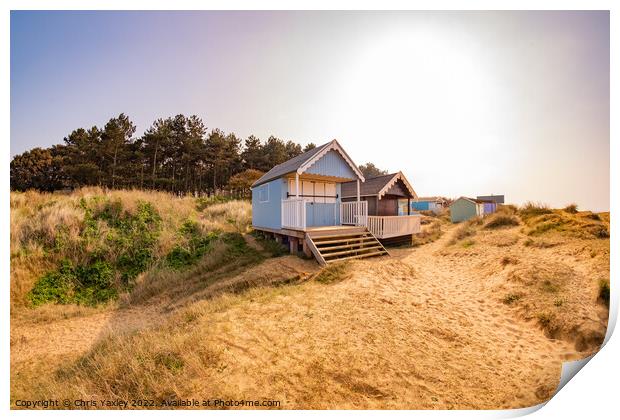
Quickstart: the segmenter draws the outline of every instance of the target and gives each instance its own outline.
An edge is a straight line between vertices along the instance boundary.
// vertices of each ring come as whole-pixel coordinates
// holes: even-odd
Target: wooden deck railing
[[[340,224],[344,225],[367,226],[369,230],[378,238],[387,238],[404,235],[418,233],[420,232],[420,215],[394,216],[368,216],[368,203],[365,201],[344,202],[340,203]],[[282,200],[282,227],[290,229],[306,230],[307,226],[307,204],[309,199],[293,197],[288,199]]]
[[[411,234],[418,233],[420,232],[420,215],[406,215],[404,216],[368,216],[368,229],[378,238],[387,238]]]
[[[368,214],[368,201],[354,201],[352,202],[342,202],[340,205],[340,224],[347,225],[366,226],[367,222]]]
[[[290,198],[282,201],[281,223],[283,228],[288,228],[306,230],[306,205],[307,199],[294,197],[296,198]]]

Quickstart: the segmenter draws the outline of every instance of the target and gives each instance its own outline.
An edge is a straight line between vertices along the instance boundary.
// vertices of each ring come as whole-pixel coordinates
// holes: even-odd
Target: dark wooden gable
[[[407,198],[407,197],[411,198],[413,196],[408,192],[406,187],[401,179],[398,179],[397,182],[386,191],[386,195],[390,195],[402,197]]]

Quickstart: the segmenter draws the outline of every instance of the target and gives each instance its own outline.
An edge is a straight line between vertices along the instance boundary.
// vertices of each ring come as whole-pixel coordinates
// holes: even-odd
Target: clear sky
[[[201,116],[209,128],[219,128],[244,138],[253,133],[264,140],[271,134],[288,141],[323,143],[336,137],[358,164],[370,161],[390,171],[402,170],[420,195],[472,196],[505,193],[508,202],[541,201],[556,207],[575,202],[583,209],[609,210],[609,14],[605,12],[68,12],[23,12],[11,12],[11,155],[15,155],[33,147],[57,144],[75,128],[97,126],[124,111],[142,132],[157,118],[182,114]]]

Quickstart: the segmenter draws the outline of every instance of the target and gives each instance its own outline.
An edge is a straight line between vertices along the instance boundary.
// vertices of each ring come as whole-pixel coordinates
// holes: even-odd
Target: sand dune
[[[283,408],[495,409],[533,406],[551,397],[559,381],[562,361],[583,357],[596,349],[597,341],[578,345],[578,339],[567,334],[551,337],[525,307],[505,303],[502,299],[512,286],[507,277],[532,268],[562,263],[569,276],[562,296],[571,312],[596,333],[605,332],[605,311],[592,304],[595,290],[581,287],[588,270],[605,266],[585,258],[571,246],[532,250],[521,245],[523,235],[516,229],[477,233],[475,246],[450,245],[450,230],[438,241],[413,249],[392,249],[392,257],[347,263],[338,282],[327,284],[307,280],[319,269],[314,262],[288,256],[266,260],[260,265],[177,302],[164,313],[152,307],[135,307],[57,321],[35,327],[24,321],[12,324],[12,375],[31,372],[37,367],[28,367],[34,358],[52,363],[69,363],[93,347],[106,330],[123,329],[140,331],[127,339],[121,336],[88,356],[98,373],[79,370],[68,380],[43,378],[35,388],[61,390],[72,397],[105,396],[110,383],[118,383],[112,373],[120,369],[118,362],[134,368],[133,358],[154,352],[179,355],[184,368],[172,375],[156,364],[126,373],[126,383],[143,383],[145,377],[158,377],[157,384],[120,386],[114,397],[130,397],[134,389],[150,389],[154,397],[202,398],[216,396],[234,398],[265,398],[281,400]],[[292,278],[293,284],[275,288],[258,286],[285,284]],[[12,399],[24,392],[23,388],[13,388]],[[568,318],[562,320],[568,327],[575,320]]]

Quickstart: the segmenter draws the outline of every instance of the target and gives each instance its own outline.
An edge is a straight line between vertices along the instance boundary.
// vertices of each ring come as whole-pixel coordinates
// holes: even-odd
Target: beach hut
[[[447,203],[445,199],[441,197],[434,196],[432,197],[420,197],[415,200],[411,202],[411,208],[416,211],[432,211],[435,213],[439,213],[445,208]]]
[[[477,199],[484,202],[484,214],[488,214],[496,212],[498,206],[504,204],[505,200],[504,195],[490,195],[488,196],[477,196]]]
[[[483,202],[483,214],[490,214],[495,212],[497,208],[497,204],[495,202],[489,201],[487,201],[479,200]]]
[[[478,201],[479,200],[493,202],[499,205],[500,204],[504,204],[505,202],[505,196],[503,195],[495,195],[491,194],[493,195],[483,196],[477,196]]]
[[[475,217],[479,217],[484,215],[484,201],[467,197],[460,197],[450,205],[451,221],[454,223],[468,220]]]
[[[252,186],[252,224],[254,229],[273,236],[279,242],[288,243],[291,253],[298,253],[300,246],[307,255],[314,255],[321,265],[343,259],[386,255],[387,251],[367,228],[368,202],[360,199],[360,186],[365,180],[364,176],[349,156],[337,141],[333,140],[274,167],[257,180]],[[340,193],[344,182],[352,182],[354,186],[354,199],[344,202]]]
[[[367,178],[360,186],[360,200],[367,202],[368,211],[367,228],[383,243],[400,243],[411,242],[412,235],[420,232],[420,215],[412,211],[410,205],[411,201],[417,199],[417,195],[409,182],[402,172]],[[357,187],[355,182],[342,183],[342,201],[346,203],[357,200]],[[406,213],[402,214],[404,206]]]

